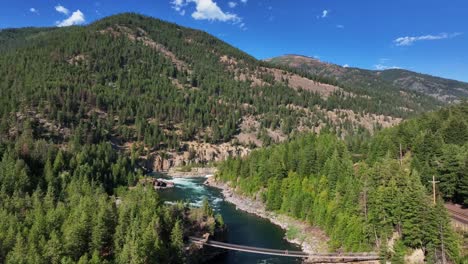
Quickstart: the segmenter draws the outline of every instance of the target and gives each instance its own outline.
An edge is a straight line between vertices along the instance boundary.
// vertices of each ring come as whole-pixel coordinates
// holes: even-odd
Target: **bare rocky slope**
[[[285,55],[265,60],[275,65],[285,66],[315,75],[317,75],[336,80],[342,84],[354,87],[368,87],[371,89],[380,89],[385,88],[403,92],[413,91],[428,95],[438,100],[443,103],[459,102],[464,99],[468,98],[468,83],[442,78],[401,69],[378,70],[374,71],[350,67],[344,67],[334,64],[328,63],[309,57],[298,55]]]

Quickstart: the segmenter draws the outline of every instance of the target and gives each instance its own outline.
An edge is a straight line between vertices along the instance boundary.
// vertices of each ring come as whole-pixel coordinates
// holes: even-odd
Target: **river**
[[[194,178],[177,178],[171,179],[175,184],[174,188],[170,189],[160,190],[160,196],[165,202],[170,203],[177,201],[185,201],[194,206],[200,206],[206,196],[216,212],[221,214],[228,227],[228,231],[227,242],[229,243],[266,248],[288,250],[301,250],[299,246],[289,243],[284,239],[285,231],[265,219],[236,209],[234,205],[224,201],[221,191],[215,188],[203,185],[205,178],[199,177]],[[233,251],[229,251],[209,264],[225,263],[227,264],[240,263],[244,264],[255,263],[301,263],[300,259],[285,257],[271,256]]]

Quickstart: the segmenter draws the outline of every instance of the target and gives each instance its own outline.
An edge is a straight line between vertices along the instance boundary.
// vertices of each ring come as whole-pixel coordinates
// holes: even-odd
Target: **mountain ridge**
[[[422,73],[419,73],[404,69],[395,69],[375,70],[363,69],[355,67],[346,67],[331,63],[321,61],[315,58],[297,54],[286,54],[281,56],[265,59],[266,61],[276,65],[288,66],[308,73],[321,75],[347,84],[353,86],[365,85],[371,83],[374,85],[383,85],[407,91],[414,91],[424,93],[435,98],[444,103],[460,102],[464,98],[468,98],[468,83],[456,80],[453,80]]]
[[[86,26],[49,29],[19,29],[0,32],[0,93],[0,263],[147,263],[193,263],[187,254],[186,238],[192,236],[222,240],[226,230],[223,218],[204,200],[200,209],[192,209],[180,202],[170,206],[152,189],[161,187],[149,172],[176,169],[196,175],[217,174],[211,178],[229,181],[234,190],[253,197],[276,215],[286,214],[307,225],[304,230],[292,228],[286,232],[288,238],[303,241],[303,232],[314,232],[318,226],[329,236],[319,240],[338,253],[378,251],[383,262],[406,263],[405,256],[418,252],[420,262],[437,262],[446,258],[461,264],[460,239],[454,232],[441,199],[434,205],[429,181],[436,175],[441,198],[452,201],[468,203],[467,159],[468,155],[468,105],[464,103],[427,114],[415,119],[410,117],[447,105],[419,91],[397,89],[385,81],[373,78],[369,85],[352,85],[347,81],[257,60],[246,53],[206,33],[137,14],[127,13],[106,18]],[[215,166],[217,170],[195,170],[191,168]],[[193,191],[202,198],[197,186]]]
[[[12,140],[19,136],[22,122],[33,122],[37,135],[60,144],[72,141],[76,144],[109,140],[117,147],[129,151],[137,147],[148,156],[148,169],[166,170],[170,167],[225,159],[228,155],[245,154],[252,148],[282,141],[299,133],[329,131],[343,138],[365,131],[370,134],[379,129],[397,124],[404,118],[439,107],[436,101],[424,94],[408,91],[405,97],[396,97],[397,93],[391,89],[375,91],[345,86],[333,79],[278,67],[256,59],[250,55],[205,32],[184,27],[157,19],[132,13],[125,13],[102,19],[86,26],[59,28],[5,30],[0,33],[0,43],[7,43],[0,51],[0,74],[6,78],[0,83],[3,107],[0,112],[4,119],[3,128]],[[12,115],[20,123],[6,122]]]

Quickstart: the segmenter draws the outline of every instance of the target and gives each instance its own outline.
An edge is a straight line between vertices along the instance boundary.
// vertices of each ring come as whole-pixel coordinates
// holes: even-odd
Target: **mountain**
[[[165,206],[144,175],[147,170],[166,170],[174,166],[190,166],[248,154],[254,147],[272,145],[245,158],[229,158],[220,172],[227,180],[234,179],[247,194],[266,191],[261,197],[271,208],[320,226],[332,236],[331,250],[371,250],[398,230],[403,239],[395,242],[395,263],[402,263],[407,248],[423,248],[428,256],[440,256],[445,248],[451,259],[457,260],[457,238],[453,236],[443,207],[429,207],[430,201],[412,168],[429,171],[431,163],[443,164],[436,172],[453,177],[443,189],[454,201],[465,201],[465,184],[457,183],[457,179],[464,179],[466,144],[466,121],[462,120],[464,109],[440,117],[418,125],[403,125],[377,136],[376,143],[367,144],[370,135],[419,113],[439,108],[444,103],[426,94],[410,90],[400,91],[391,86],[352,86],[343,81],[261,61],[206,33],[137,14],[119,14],[81,27],[4,29],[0,34],[0,263],[126,263],[133,262],[178,263],[191,262],[185,255],[184,239],[194,234],[216,233],[224,229],[223,220],[205,203],[201,210],[190,209],[181,204]],[[395,151],[400,139],[405,152],[404,161],[396,159]],[[420,150],[413,149],[412,142],[426,142]],[[382,246],[383,259],[391,254]],[[352,164],[357,159],[362,161],[357,167]]]
[[[183,72],[187,61],[180,61],[168,50],[143,36],[133,39],[136,34],[145,34],[135,26],[130,33],[130,28],[141,17],[134,15],[116,17],[119,23],[128,23],[130,27],[121,26],[107,26],[105,21],[86,27],[9,29],[0,31],[0,224],[0,263],[197,263],[203,251],[186,249],[184,238],[208,234],[215,239],[225,231],[222,217],[214,214],[207,201],[199,210],[182,204],[165,205],[153,188],[155,183],[144,177],[140,162],[146,158],[143,142],[152,148],[167,149],[177,137],[175,126],[189,117],[191,111],[204,113],[192,115],[207,123],[224,113],[228,119],[236,112],[215,113],[224,109],[214,107],[220,98],[210,100],[200,92],[204,82],[192,77],[192,88],[185,90],[175,77],[189,75]],[[172,25],[155,23],[152,27],[156,33],[160,28],[167,31],[163,36],[179,32]],[[216,251],[210,250],[210,256],[216,255]],[[177,73],[178,66],[183,73]]]
[[[285,66],[314,75],[321,76],[335,80],[344,85],[352,87],[359,87],[373,89],[384,87],[398,91],[405,92],[412,91],[428,95],[443,103],[459,102],[468,96],[468,83],[418,73],[401,69],[391,69],[374,71],[350,67],[344,67],[334,64],[323,62],[313,58],[299,55],[285,55],[265,60],[275,65]]]
[[[223,159],[236,153],[244,155],[252,148],[282,141],[297,133],[311,131],[331,131],[343,138],[356,134],[366,136],[383,127],[393,126],[405,118],[439,107],[441,103],[427,95],[409,90],[402,96],[392,88],[378,87],[378,82],[365,89],[348,86],[346,80],[343,81],[275,66],[258,60],[236,48],[204,32],[187,28],[142,15],[128,13],[108,17],[84,27],[4,29],[0,33],[0,77],[0,109],[2,138],[14,140],[21,136],[24,123],[30,123],[35,136],[65,146],[69,143],[73,146],[109,141],[118,149],[139,153],[147,162],[141,166],[162,170],[194,162],[201,163]]]

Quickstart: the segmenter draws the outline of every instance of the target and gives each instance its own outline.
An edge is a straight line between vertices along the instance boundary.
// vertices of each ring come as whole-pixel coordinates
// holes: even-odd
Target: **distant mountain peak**
[[[433,97],[443,103],[458,102],[468,97],[468,83],[433,76],[414,72],[403,69],[369,70],[350,67],[345,67],[331,63],[323,62],[317,59],[306,56],[294,54],[288,54],[277,57],[268,59],[268,62],[276,65],[288,67],[307,73],[321,76],[336,80],[343,84],[357,88],[371,86],[376,88],[384,86],[395,90],[410,91],[416,92]]]

